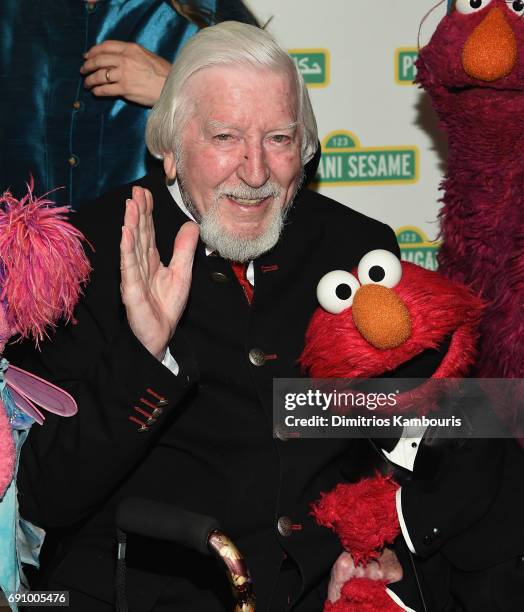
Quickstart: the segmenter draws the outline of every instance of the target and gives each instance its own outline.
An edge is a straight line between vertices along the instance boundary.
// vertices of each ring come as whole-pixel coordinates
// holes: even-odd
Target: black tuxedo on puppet
[[[342,548],[331,531],[317,526],[309,515],[309,503],[342,479],[341,468],[349,442],[342,440],[282,440],[272,434],[272,378],[299,376],[297,363],[309,319],[316,306],[316,284],[328,270],[352,268],[366,252],[380,247],[399,253],[392,229],[306,189],[301,190],[289,215],[282,238],[273,250],[254,261],[255,284],[253,304],[249,306],[227,260],[205,254],[204,244],[199,243],[194,263],[192,286],[186,310],[169,348],[181,368],[177,377],[149,354],[129,329],[120,297],[119,244],[125,201],[132,189],[128,185],[85,207],[75,219],[96,249],[92,259],[95,272],[76,313],[76,323],[61,329],[30,367],[71,392],[78,399],[79,414],[69,420],[50,417],[43,428],[35,428],[24,449],[21,471],[21,502],[23,515],[48,529],[65,534],[54,560],[48,584],[58,584],[94,598],[89,604],[93,611],[114,600],[114,510],[119,500],[132,495],[152,498],[215,517],[244,553],[255,582],[258,611],[268,610],[283,559],[287,557],[299,566],[302,579],[293,609],[305,612],[320,610],[326,595],[326,576]],[[179,612],[231,610],[227,582],[213,560],[131,536],[128,545],[128,597],[131,611],[159,610],[163,599]],[[162,262],[169,262],[176,231],[187,219],[170,197],[161,171],[155,170],[138,183],[153,192],[156,238]],[[289,535],[281,536],[276,525],[280,516],[289,517],[294,526]],[[133,418],[144,422],[156,406],[162,411],[145,433]],[[251,349],[258,349],[268,357],[255,365],[250,359]]]
[[[506,434],[486,399],[479,399],[478,393],[446,407],[431,416],[448,417],[455,416],[461,423],[451,438],[442,437],[442,428],[429,427],[418,445],[413,471],[402,468],[387,459],[383,451],[392,451],[399,438],[354,439],[341,471],[348,482],[357,482],[378,472],[392,473],[402,488],[401,507],[408,534],[416,554],[411,555],[401,534],[393,545],[404,571],[404,580],[388,586],[411,608],[417,611],[440,612],[520,612],[524,606],[524,524],[521,518],[524,512],[524,455],[517,442]],[[482,438],[480,432],[492,434],[493,438]],[[412,376],[427,376],[421,371]]]

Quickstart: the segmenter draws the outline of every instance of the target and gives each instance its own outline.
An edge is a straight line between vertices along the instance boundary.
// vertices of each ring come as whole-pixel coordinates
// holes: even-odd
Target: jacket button
[[[259,367],[264,365],[266,361],[266,357],[263,351],[257,348],[252,348],[249,352],[248,356],[251,363],[255,366]]]
[[[439,528],[435,527],[432,531],[434,538],[437,538],[441,536]]]
[[[213,281],[220,284],[224,284],[229,282],[228,276],[221,272],[214,272],[210,274]]]
[[[77,156],[75,155],[71,155],[68,159],[68,163],[70,166],[71,167],[75,167],[78,165],[79,161]]]
[[[427,535],[423,537],[423,542],[425,546],[429,546],[432,544],[433,540],[433,539],[431,536]]]
[[[280,535],[284,537],[289,537],[292,533],[293,529],[292,528],[292,523],[291,519],[287,516],[281,516],[277,522],[277,528]]]
[[[164,398],[158,401],[156,405],[160,408],[165,406],[168,404],[168,400]]]

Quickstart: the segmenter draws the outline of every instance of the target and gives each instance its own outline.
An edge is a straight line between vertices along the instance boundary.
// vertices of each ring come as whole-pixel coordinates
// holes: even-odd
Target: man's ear
[[[176,164],[174,156],[174,153],[170,152],[165,154],[163,159],[163,163],[166,176],[169,180],[174,180],[176,177]]]

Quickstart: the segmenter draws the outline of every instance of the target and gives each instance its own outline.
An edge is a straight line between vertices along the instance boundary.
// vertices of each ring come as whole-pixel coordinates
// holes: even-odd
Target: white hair
[[[228,21],[203,29],[190,39],[181,51],[171,70],[160,97],[150,113],[146,128],[146,143],[150,151],[155,157],[162,158],[166,153],[175,151],[181,140],[180,135],[188,113],[188,102],[185,90],[188,81],[196,72],[205,68],[224,65],[247,66],[253,68],[266,68],[276,72],[287,73],[294,82],[297,98],[297,121],[302,133],[302,163],[306,164],[313,156],[318,146],[318,138],[317,127],[306,86],[296,64],[285,50],[281,48],[267,32],[254,26],[232,21]]]

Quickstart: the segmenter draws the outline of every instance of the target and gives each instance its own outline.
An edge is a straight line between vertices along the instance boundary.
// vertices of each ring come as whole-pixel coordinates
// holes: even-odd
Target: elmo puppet
[[[365,612],[405,610],[484,612],[521,610],[524,603],[524,530],[520,516],[524,510],[524,458],[514,439],[484,439],[475,437],[475,411],[460,405],[453,407],[461,417],[461,425],[454,438],[442,438],[433,426],[414,429],[406,427],[389,438],[351,440],[342,483],[312,506],[317,522],[335,531],[359,568],[378,558],[386,546],[393,546],[404,571],[402,581],[390,585],[365,578],[352,578],[342,587],[339,600],[325,602],[325,612]],[[319,282],[317,294],[321,307],[315,312],[308,328],[301,364],[311,377],[318,378],[392,378],[455,379],[465,376],[475,361],[478,322],[482,313],[482,302],[469,290],[435,273],[397,259],[391,252],[376,250],[365,255],[354,272],[336,270],[326,274]],[[430,379],[400,394],[397,410],[415,409],[417,414],[441,414],[440,397]]]

